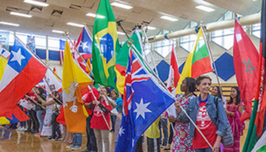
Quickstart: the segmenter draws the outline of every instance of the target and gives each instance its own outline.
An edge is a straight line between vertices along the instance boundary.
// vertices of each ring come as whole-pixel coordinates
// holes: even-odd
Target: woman
[[[34,87],[33,90],[34,94],[35,92],[37,97],[36,102],[38,103],[35,108],[36,110],[37,118],[40,125],[40,132],[37,134],[35,135],[41,135],[41,134],[43,127],[44,118],[42,116],[45,111],[42,105],[42,104],[41,100],[45,100],[46,99],[45,90],[43,88],[39,87],[40,88]]]
[[[190,125],[189,123],[185,123],[179,122],[174,118],[170,116],[169,118],[170,122],[174,123],[175,121],[175,125],[174,127],[175,133],[173,137],[173,141],[172,152],[193,152],[192,140],[190,136],[189,135],[189,131]],[[181,85],[180,88],[183,93],[182,94],[178,94],[176,98],[180,102],[182,107],[187,110],[189,98],[190,99],[194,97],[193,92],[195,91],[196,87],[196,83],[194,78],[193,78],[188,77],[183,80]]]
[[[223,147],[224,152],[239,152],[240,142],[240,136],[244,135],[243,134],[243,130],[245,129],[245,125],[244,122],[240,122],[240,118],[243,110],[243,104],[240,98],[240,92],[238,87],[232,87],[230,93],[230,99],[227,103],[226,111],[227,117],[231,126],[234,138],[234,145],[229,147]]]
[[[211,95],[212,95],[221,99],[222,99],[224,107],[225,109],[226,107],[226,97],[222,96],[222,94],[219,86],[215,86],[212,88]]]
[[[94,100],[88,107],[88,109],[93,109],[93,116],[91,120],[91,128],[94,129],[94,133],[96,138],[97,147],[99,152],[103,151],[103,144],[101,143],[104,143],[104,150],[105,152],[109,152],[109,139],[110,121],[110,112],[112,108],[110,104],[109,98],[106,96],[107,90],[105,87],[101,87],[100,90],[100,97],[98,102],[98,100]]]
[[[189,120],[183,111],[181,111],[181,102],[178,100],[175,101],[175,105],[177,109],[178,116],[178,120],[183,123],[190,123],[189,135],[191,136],[193,145],[193,149],[197,152],[220,152],[220,147],[221,139],[226,129],[227,120],[225,112],[222,101],[218,97],[218,101],[214,96],[208,94],[210,90],[211,84],[211,78],[207,76],[199,76],[196,80],[196,87],[200,93],[197,97],[189,99],[188,104],[189,102],[186,112],[188,115],[207,139],[211,145],[207,144],[207,143],[197,129],[193,125]]]
[[[115,125],[115,129],[114,133],[115,132],[114,138],[115,144],[115,148],[118,140],[119,132],[121,124],[122,118],[121,120],[122,116],[122,110],[123,102],[123,98],[121,94],[122,93],[118,93],[119,97],[115,100],[116,104],[117,104],[116,109],[118,113],[117,117],[116,118]],[[115,96],[117,96],[117,92],[115,90]]]

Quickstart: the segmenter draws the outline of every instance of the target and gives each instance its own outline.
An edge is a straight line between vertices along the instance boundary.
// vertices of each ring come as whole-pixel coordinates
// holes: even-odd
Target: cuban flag
[[[41,81],[45,74],[47,70],[47,68],[34,56],[20,40],[16,36],[15,40],[8,63],[0,84],[0,98],[1,96],[0,105],[0,117],[3,116],[10,118],[12,118],[12,111],[21,98],[22,99],[26,93],[30,91],[35,85]]]
[[[154,121],[175,101],[174,96],[167,89],[162,87],[153,76],[145,67],[143,63],[135,53],[135,52],[131,50],[130,53],[126,75],[123,104],[123,110],[122,121],[121,126],[119,132],[119,136],[117,146],[115,150],[117,152],[134,152],[135,150],[136,143],[139,138]]]
[[[76,48],[77,48],[81,56],[82,56],[86,63],[84,63],[82,59],[77,54],[75,57],[82,69],[88,73],[88,69],[87,71],[86,66],[87,63],[90,67],[90,61],[89,61],[92,56],[92,39],[89,34],[86,28],[84,26],[83,28],[78,39],[76,44]]]

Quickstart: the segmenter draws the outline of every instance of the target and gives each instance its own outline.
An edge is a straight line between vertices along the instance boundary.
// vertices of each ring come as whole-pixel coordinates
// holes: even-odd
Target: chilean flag
[[[0,83],[0,98],[1,96],[0,105],[0,117],[4,116],[12,119],[12,111],[15,107],[19,100],[23,98],[23,96],[27,93],[37,84],[42,80],[47,70],[47,68],[34,56],[20,40],[16,36],[15,40],[8,63],[1,82]]]

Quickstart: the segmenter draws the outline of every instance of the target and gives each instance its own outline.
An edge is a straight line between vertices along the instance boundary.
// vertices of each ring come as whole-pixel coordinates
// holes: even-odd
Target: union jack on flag
[[[122,121],[121,126],[119,132],[119,136],[117,144],[118,145],[115,150],[117,152],[131,152],[135,151],[136,142],[139,138],[152,123],[174,102],[174,96],[166,89],[161,86],[149,71],[141,60],[135,52],[131,50],[129,55],[129,59],[128,64],[126,75],[124,96]]]

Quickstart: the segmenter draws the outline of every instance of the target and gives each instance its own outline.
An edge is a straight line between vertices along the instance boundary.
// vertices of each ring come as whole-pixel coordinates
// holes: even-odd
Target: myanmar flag
[[[69,132],[76,133],[86,133],[86,111],[83,110],[83,103],[82,99],[81,90],[87,87],[92,81],[92,80],[86,72],[84,72],[77,62],[73,59],[68,42],[66,40],[65,47],[64,55],[63,74],[62,88],[63,90],[63,102],[65,121]]]
[[[187,58],[182,72],[180,76],[180,78],[178,82],[178,86],[176,90],[176,94],[181,93],[180,86],[181,85],[183,80],[187,77],[192,77],[196,79],[199,76],[206,73],[210,72],[214,71],[213,70],[210,57],[209,52],[207,48],[207,45],[204,38],[202,28],[200,28],[199,33],[198,31],[197,37],[193,51],[189,53],[188,57]]]
[[[265,13],[266,5],[266,1],[264,0],[262,1],[261,18],[261,27],[260,48],[259,60],[258,77],[257,86],[256,90],[255,99],[252,112],[247,135],[243,149],[243,152],[249,152],[251,151],[258,140],[262,135],[264,128],[265,115],[266,101],[266,95],[265,91],[266,87],[265,82],[265,67],[266,61],[265,63],[266,53],[266,11]]]
[[[142,44],[141,39],[142,33],[138,30],[136,30],[133,34],[123,45],[121,49],[117,52],[116,56],[115,69],[117,76],[117,81],[116,85],[118,90],[122,95],[124,92],[125,76],[128,62],[129,50],[133,48],[130,46],[134,45],[137,50],[134,51],[138,51],[141,55],[142,53]],[[132,43],[132,45],[129,45],[129,43]]]
[[[109,86],[113,88],[116,88],[116,74],[114,69],[115,65],[115,58],[117,50],[119,50],[119,43],[118,39],[116,21],[109,1],[107,0],[101,0],[98,8],[96,17],[94,22],[93,31],[93,35],[92,58],[92,63],[93,69],[94,79],[96,83],[99,83],[105,86]]]

